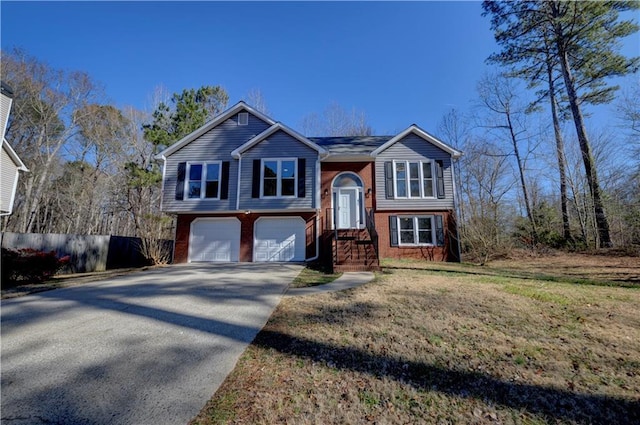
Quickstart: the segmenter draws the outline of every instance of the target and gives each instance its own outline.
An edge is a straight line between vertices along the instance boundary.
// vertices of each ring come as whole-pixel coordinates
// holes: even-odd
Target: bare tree
[[[528,142],[526,115],[526,107],[519,104],[513,79],[502,75],[485,75],[478,84],[479,99],[482,106],[490,113],[482,125],[510,145],[510,155],[514,156],[527,217],[531,228],[532,242],[537,242],[537,231],[525,175],[526,158],[529,152],[528,148],[522,153],[520,144]]]
[[[346,110],[335,101],[327,107],[321,114],[312,113],[303,118],[301,126],[303,135],[312,136],[366,136],[372,134],[372,128],[368,123],[367,118],[365,113],[354,108],[350,111]]]
[[[258,111],[266,115],[270,113],[264,97],[260,89],[253,88],[248,91],[246,98],[246,103],[251,106]]]
[[[509,228],[512,215],[508,213],[509,207],[506,198],[511,191],[515,183],[508,175],[508,157],[499,147],[486,140],[469,141],[463,147],[465,154],[460,161],[461,176],[460,180],[461,196],[461,201],[465,206],[465,218],[461,223],[461,241],[466,252],[484,264],[494,256],[499,255],[507,250],[510,243]]]
[[[87,74],[79,72],[66,72],[55,70],[20,51],[9,53],[2,51],[2,78],[14,88],[15,94],[13,111],[7,131],[8,138],[12,140],[16,149],[32,172],[21,179],[21,188],[20,193],[24,193],[16,212],[20,221],[16,226],[21,232],[30,232],[37,230],[36,223],[41,221],[38,217],[43,201],[46,196],[63,152],[77,134],[78,130],[78,120],[83,119],[87,111],[86,106],[96,100],[100,90]]]

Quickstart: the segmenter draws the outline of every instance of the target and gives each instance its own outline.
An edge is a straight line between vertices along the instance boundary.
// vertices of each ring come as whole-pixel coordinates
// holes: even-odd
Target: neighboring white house
[[[1,86],[0,113],[0,122],[2,138],[0,142],[1,146],[0,169],[0,215],[8,215],[12,213],[16,190],[20,171],[26,172],[29,171],[5,138],[5,134],[12,103],[13,93],[11,89],[2,81]]]

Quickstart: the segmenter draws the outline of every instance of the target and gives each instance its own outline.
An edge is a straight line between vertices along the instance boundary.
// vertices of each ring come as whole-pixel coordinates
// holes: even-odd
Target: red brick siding
[[[375,213],[376,228],[378,232],[379,240],[379,254],[380,258],[401,258],[422,259],[430,261],[458,261],[457,253],[457,243],[452,236],[455,232],[455,223],[453,223],[453,217],[450,211],[433,212],[417,211],[387,211]],[[395,215],[421,215],[419,214],[438,215],[443,215],[445,233],[445,247],[392,247],[390,241],[390,234],[389,217]]]
[[[334,178],[341,173],[347,171],[356,173],[362,180],[364,185],[365,201],[365,208],[369,209],[374,207],[375,192],[374,177],[374,162],[355,162],[351,163],[341,162],[328,162],[321,164],[321,197],[322,225],[321,230],[325,230],[328,211],[332,208],[332,183]],[[367,195],[368,189],[372,189],[372,193]],[[325,190],[327,194],[325,197]]]

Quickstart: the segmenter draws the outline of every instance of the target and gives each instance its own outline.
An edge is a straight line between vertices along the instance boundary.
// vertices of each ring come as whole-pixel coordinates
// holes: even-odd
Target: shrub
[[[21,283],[39,283],[52,276],[65,265],[69,262],[70,257],[66,256],[59,259],[56,255],[55,251],[47,252],[40,251],[28,248],[15,250],[3,248],[1,256],[2,266],[2,286],[6,287],[7,285]]]

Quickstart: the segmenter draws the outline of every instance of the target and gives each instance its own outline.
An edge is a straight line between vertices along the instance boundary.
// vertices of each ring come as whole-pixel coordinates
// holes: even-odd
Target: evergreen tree
[[[532,78],[543,73],[545,65],[548,70],[559,70],[576,131],[586,175],[593,201],[599,241],[602,246],[611,246],[611,239],[590,142],[586,130],[581,106],[585,103],[597,104],[610,102],[619,87],[608,85],[607,77],[620,76],[635,71],[639,62],[638,58],[628,59],[618,53],[620,39],[636,32],[639,27],[632,21],[620,21],[618,13],[639,8],[640,3],[632,1],[580,2],[546,1],[539,0],[521,2],[483,1],[484,15],[491,15],[491,25],[496,40],[503,50],[494,56],[490,59],[511,67],[514,72],[522,76]],[[547,79],[551,85],[555,80],[553,76]]]
[[[204,86],[197,89],[186,89],[179,93],[175,93],[172,97],[173,108],[162,101],[153,114],[153,123],[143,126],[145,138],[150,142],[159,147],[167,147],[199,128],[224,110],[228,102],[228,96],[224,88],[217,86]]]

